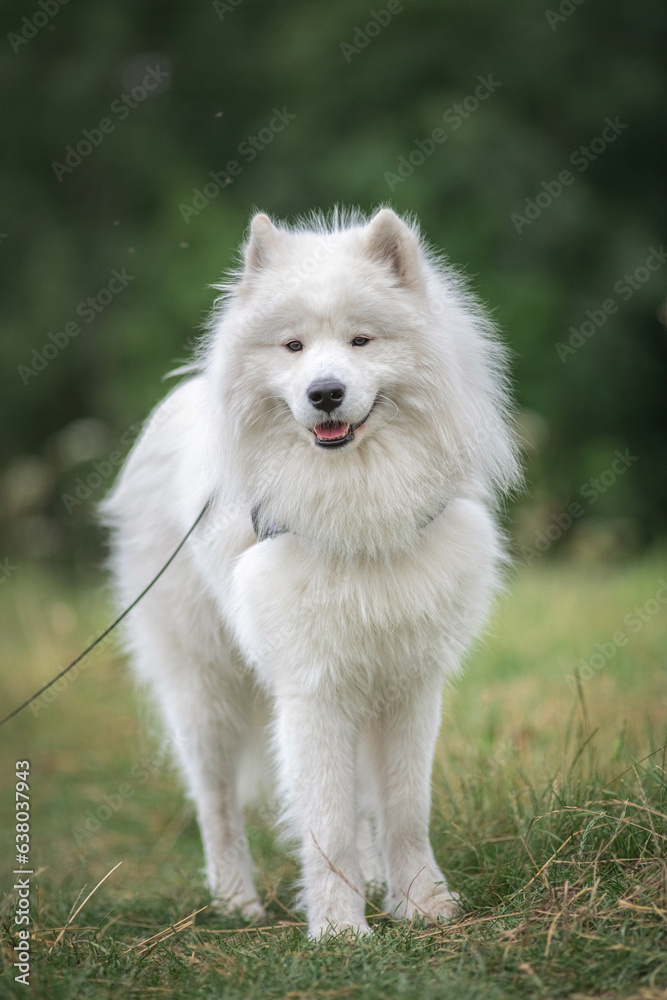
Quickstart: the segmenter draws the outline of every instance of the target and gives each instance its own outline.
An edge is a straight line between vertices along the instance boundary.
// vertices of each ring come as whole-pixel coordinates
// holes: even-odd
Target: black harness
[[[257,504],[251,511],[251,515],[252,523],[258,542],[277,537],[284,534],[291,533],[289,528],[271,523],[263,527],[261,523],[261,504]],[[439,507],[426,521],[419,525],[419,529],[422,530],[429,526],[438,516],[443,513],[447,506],[448,501],[444,501]]]
[[[261,505],[257,504],[251,511],[251,516],[253,528],[257,537],[258,542],[284,534],[289,533],[289,529],[272,524],[262,528],[260,521],[261,509]]]

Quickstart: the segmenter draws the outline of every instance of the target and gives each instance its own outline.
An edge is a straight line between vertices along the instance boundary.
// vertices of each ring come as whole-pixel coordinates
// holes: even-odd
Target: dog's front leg
[[[335,701],[320,694],[291,693],[277,697],[276,740],[280,782],[290,827],[299,839],[302,870],[303,894],[311,938],[348,929],[361,934],[369,931],[365,918],[362,882],[356,844],[356,762],[358,726]]]
[[[387,868],[387,890],[386,909],[396,918],[422,917],[429,921],[451,918],[458,910],[456,897],[448,890],[444,877],[434,858],[429,839],[430,783],[434,749],[439,727],[442,681],[434,677],[431,681],[417,681],[396,701],[381,714],[373,732],[374,764],[378,786],[379,812],[379,840]]]

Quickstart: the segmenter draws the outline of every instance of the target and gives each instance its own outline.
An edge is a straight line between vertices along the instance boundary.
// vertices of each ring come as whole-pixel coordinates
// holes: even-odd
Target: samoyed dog
[[[457,275],[426,246],[415,223],[384,207],[369,220],[356,213],[311,218],[288,229],[260,213],[253,218],[240,267],[225,286],[200,352],[188,375],[154,411],[102,512],[112,531],[112,563],[119,604],[129,604],[159,571],[208,502],[206,512],[176,558],[128,618],[127,635],[135,672],[155,698],[199,818],[211,897],[222,910],[256,920],[263,916],[244,830],[243,806],[264,783],[276,789],[287,834],[296,842],[302,873],[302,897],[311,937],[344,930],[366,934],[364,884],[380,880],[386,888],[386,910],[396,918],[447,919],[456,912],[456,897],[449,889],[429,843],[430,779],[444,687],[486,617],[506,556],[493,509],[519,477],[509,406],[505,356],[491,323]]]

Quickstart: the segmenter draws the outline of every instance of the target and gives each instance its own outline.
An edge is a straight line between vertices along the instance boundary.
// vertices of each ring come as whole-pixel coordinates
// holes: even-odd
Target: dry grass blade
[[[556,857],[572,838],[583,832],[583,828],[569,836],[554,853],[526,884],[519,890],[506,899],[508,902],[527,889],[535,880],[541,876],[544,871],[548,866]]]
[[[335,866],[326,855],[320,846],[311,829],[311,836],[316,848],[327,863],[330,870],[339,877],[358,895],[363,899],[365,903],[371,906],[376,913],[380,913],[379,908],[370,901],[365,896],[345,875],[342,871]]]
[[[67,929],[78,914],[92,896],[103,883],[122,863],[122,861],[116,864],[97,884],[85,898],[68,919],[64,927],[62,928],[55,941],[49,950],[49,954],[60,943]]]
[[[638,761],[634,762],[631,766],[613,778],[602,787],[603,790],[626,774],[635,769],[635,767],[642,763],[661,751],[667,750],[667,742],[650,753],[643,757]]]
[[[163,941],[186,929],[194,924],[195,917],[200,913],[211,908],[207,905],[196,910],[192,913],[173,924],[167,926],[155,934],[148,937],[128,948],[125,954],[135,951],[140,953],[144,953],[150,950]]]
[[[625,899],[620,899],[618,902],[618,907],[622,909],[629,909],[635,912],[642,913],[648,913],[658,915],[663,919],[667,919],[667,910],[661,909],[655,905],[645,906],[635,904]]]
[[[424,869],[423,866],[416,874],[412,880],[406,892],[406,903],[412,903],[417,910],[425,916],[427,916],[421,907],[413,900],[411,898],[410,894],[413,884]]]
[[[596,801],[591,800],[579,806],[566,806],[560,809],[548,811],[535,817],[535,822],[554,816],[566,813],[585,814],[596,816],[602,819],[612,819],[616,822],[624,824],[643,831],[662,840],[667,840],[667,835],[657,833],[654,829],[644,826],[625,816],[608,816],[605,812],[589,808],[594,805],[599,805],[607,808],[612,804],[618,804],[626,807],[630,806],[638,811],[646,811],[647,807],[639,803],[634,803],[627,800]],[[664,814],[654,810],[649,810],[652,814],[664,819]]]
[[[220,929],[214,928],[201,928],[198,933],[202,935],[222,935],[253,934],[269,932],[283,931],[296,928],[305,928],[308,926],[306,921],[279,921],[273,925],[257,926],[250,926],[235,928],[224,928]]]

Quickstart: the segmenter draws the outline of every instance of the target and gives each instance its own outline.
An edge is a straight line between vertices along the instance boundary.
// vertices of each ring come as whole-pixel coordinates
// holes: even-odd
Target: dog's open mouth
[[[331,448],[343,446],[353,440],[355,432],[364,425],[369,418],[375,406],[375,401],[369,412],[362,420],[355,424],[351,424],[346,422],[328,422],[317,425],[311,430],[318,446]]]
[[[354,433],[350,424],[341,422],[316,425],[313,431],[317,444],[327,446],[334,446],[344,444],[352,437]]]

